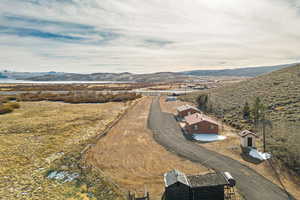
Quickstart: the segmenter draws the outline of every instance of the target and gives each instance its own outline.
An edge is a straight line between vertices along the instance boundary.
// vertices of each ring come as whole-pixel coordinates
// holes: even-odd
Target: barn
[[[219,132],[219,128],[218,123],[209,118],[204,115],[197,113],[184,117],[186,124],[184,130],[189,134],[218,134]]]
[[[190,105],[184,105],[177,108],[177,117],[181,119],[185,119],[183,118],[185,117],[192,114],[197,113],[201,113],[201,111],[195,107]]]
[[[165,200],[220,200],[224,200],[225,196],[225,187],[230,186],[234,187],[235,181],[232,185],[226,177],[224,173],[210,173],[202,175],[187,175],[177,170],[173,170],[168,172],[164,175],[165,189]]]

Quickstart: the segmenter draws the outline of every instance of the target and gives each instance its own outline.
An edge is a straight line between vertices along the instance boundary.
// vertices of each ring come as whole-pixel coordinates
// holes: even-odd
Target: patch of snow
[[[224,136],[216,134],[193,134],[193,139],[194,139],[198,141],[205,142],[209,142],[218,141],[226,139],[226,136]]]
[[[49,173],[47,177],[47,178],[52,179],[54,179],[55,175],[56,177],[57,171],[52,171],[54,172]]]
[[[79,177],[79,174],[77,173],[71,173],[73,174],[69,174],[64,181],[64,183],[67,182],[71,182],[75,179]]]
[[[79,177],[79,174],[77,173],[72,173],[65,171],[54,171],[48,174],[47,178],[52,179],[59,180],[63,180],[63,183],[68,182],[70,182]]]
[[[180,122],[179,124],[181,128],[184,128],[185,127],[185,123],[184,122]]]
[[[262,160],[260,161],[266,160],[271,158],[271,154],[267,153],[263,153],[258,151],[255,149],[251,149],[249,153],[250,156],[257,159]]]

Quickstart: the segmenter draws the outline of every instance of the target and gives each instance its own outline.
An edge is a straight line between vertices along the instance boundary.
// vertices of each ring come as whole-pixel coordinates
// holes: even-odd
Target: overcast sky
[[[4,69],[20,71],[58,71],[87,73],[96,72],[122,72],[126,71],[140,73],[162,71],[179,71],[195,69],[214,69],[283,64],[296,62],[300,62],[300,0],[137,0],[0,0],[0,70]]]

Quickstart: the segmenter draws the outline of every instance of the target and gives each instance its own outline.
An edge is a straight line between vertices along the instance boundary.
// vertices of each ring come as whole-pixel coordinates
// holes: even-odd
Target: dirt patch
[[[172,169],[177,169],[189,174],[200,174],[208,172],[208,169],[198,164],[193,163],[185,159],[179,157],[169,152],[155,142],[152,136],[152,132],[147,127],[147,121],[149,112],[149,108],[152,98],[148,97],[144,97],[135,107],[131,109],[107,135],[98,141],[98,142],[87,154],[87,161],[88,163],[101,169],[125,190],[135,191],[139,193],[143,192],[145,187],[151,194],[151,199],[160,199],[164,190],[163,175],[166,172]]]

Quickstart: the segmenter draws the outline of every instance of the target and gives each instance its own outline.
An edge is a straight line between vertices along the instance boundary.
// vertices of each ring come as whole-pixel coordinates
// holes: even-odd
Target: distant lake
[[[96,83],[100,84],[107,83],[131,83],[133,82],[119,81],[32,81],[24,80],[6,79],[0,79],[0,84],[5,84],[9,83],[14,84],[20,83],[27,84],[90,84],[88,83],[94,84]]]

